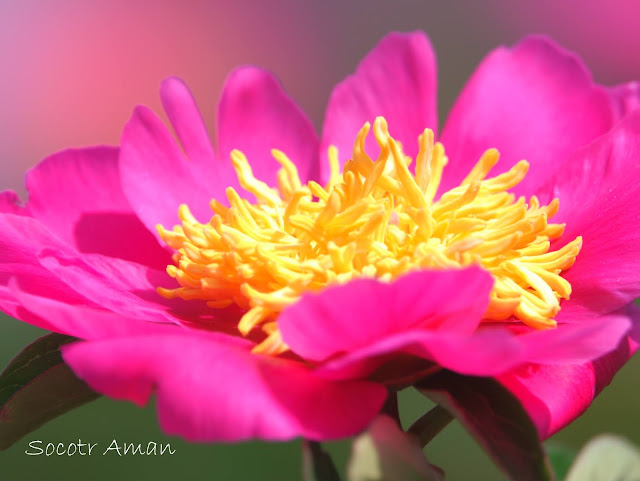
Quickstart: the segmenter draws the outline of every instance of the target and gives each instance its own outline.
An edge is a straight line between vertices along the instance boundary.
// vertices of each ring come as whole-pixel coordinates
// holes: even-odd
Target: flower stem
[[[319,442],[304,440],[302,445],[303,451],[303,458],[302,473],[304,481],[340,481],[340,477],[336,468],[329,454],[324,450]]]
[[[437,405],[426,413],[416,421],[413,424],[407,431],[417,436],[422,447],[426,446],[429,442],[451,422],[454,418],[448,411],[439,405]]]
[[[401,424],[399,414],[397,392],[390,390],[387,399],[381,410],[382,413],[387,415],[391,417],[398,425],[401,429]]]

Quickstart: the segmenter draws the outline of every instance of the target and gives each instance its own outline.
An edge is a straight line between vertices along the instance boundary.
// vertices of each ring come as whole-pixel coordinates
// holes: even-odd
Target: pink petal
[[[16,318],[40,328],[60,332],[64,332],[63,328],[57,328],[50,320],[36,316],[24,309],[24,305],[15,297],[15,291],[11,286],[18,278],[26,291],[33,292],[42,292],[49,296],[60,300],[73,306],[84,302],[91,303],[57,279],[42,267],[36,267],[26,263],[17,265],[5,264],[0,264],[0,310],[11,317]]]
[[[614,104],[618,110],[617,114],[619,118],[621,118],[632,112],[640,107],[640,83],[634,81],[611,88],[609,93],[613,96]]]
[[[413,376],[420,371],[430,371],[436,365],[462,374],[482,376],[493,376],[507,372],[526,361],[526,351],[516,337],[506,330],[480,331],[470,335],[444,331],[412,330],[397,333],[363,347],[337,356],[320,365],[315,371],[321,376],[331,379],[357,379],[369,376],[374,379],[396,385]],[[418,360],[428,361],[432,364],[420,363]]]
[[[15,192],[9,190],[0,192],[0,213],[9,213],[19,215],[29,215],[29,209],[23,206],[18,196]]]
[[[66,303],[75,304],[89,301],[57,278],[40,264],[36,254],[46,245],[53,249],[57,249],[68,254],[72,252],[37,220],[26,216],[0,213],[0,251],[2,255],[0,259],[0,309],[4,312],[13,317],[19,318],[38,326],[45,328],[46,320],[30,318],[26,319],[25,314],[9,286],[12,279],[19,280],[21,285],[30,292],[40,292]]]
[[[465,87],[453,108],[443,130],[442,140],[451,163],[445,170],[442,192],[459,184],[486,149],[497,148],[501,154],[501,160],[492,171],[492,175],[505,171],[522,159],[529,160],[531,167],[525,180],[513,189],[518,194],[532,193],[569,154],[607,131],[614,121],[614,113],[611,99],[606,90],[594,84],[589,73],[578,57],[560,48],[550,40],[540,37],[528,37],[512,48],[498,48],[483,61]]]
[[[128,399],[140,405],[145,404],[152,392],[156,391],[158,411],[161,426],[169,434],[179,435],[191,441],[237,441],[255,438],[282,440],[299,436],[319,440],[338,438],[353,435],[365,427],[379,411],[386,397],[386,390],[379,385],[364,381],[334,382],[321,379],[297,362],[253,355],[249,351],[251,344],[229,336],[185,333],[178,335],[155,335],[73,344],[64,348],[63,357],[76,373],[94,389],[116,399]]]
[[[104,256],[85,254],[80,258],[45,249],[38,254],[41,264],[70,287],[81,286],[82,295],[104,308],[112,310],[122,315],[152,322],[162,322],[195,324],[208,329],[237,332],[237,315],[233,319],[233,323],[229,324],[226,310],[211,310],[204,301],[194,300],[187,301],[180,299],[167,300],[157,293],[157,287],[172,288],[178,287],[177,282],[162,271],[121,259],[108,258]]]
[[[534,422],[542,439],[547,438],[583,413],[592,401],[595,395],[594,391],[595,377],[592,363],[579,365],[573,364],[549,365],[528,364],[498,378],[500,382],[518,397]]]
[[[198,164],[211,164],[216,157],[203,119],[199,111],[194,98],[188,88],[181,79],[170,77],[163,81],[160,92],[163,106],[188,158]]]
[[[15,281],[10,286],[13,296],[22,308],[22,319],[41,328],[88,340],[129,335],[157,333],[166,330],[182,329],[174,324],[165,324],[143,321],[139,319],[127,317],[102,308],[89,305],[71,304],[39,295],[30,294],[21,288]]]
[[[212,197],[224,198],[224,190],[230,181],[222,176],[215,164],[215,158],[186,158],[176,142],[159,119],[146,107],[138,107],[123,132],[120,159],[120,170],[123,190],[129,202],[138,216],[148,229],[156,234],[156,225],[160,224],[169,229],[179,223],[178,206],[185,202],[199,221],[206,222],[213,216],[208,204]],[[173,119],[196,121],[182,111],[180,115],[171,110]],[[188,127],[181,126],[175,129],[185,137]],[[187,105],[185,111],[190,112],[191,106]],[[178,109],[172,104],[172,109]]]
[[[0,213],[0,250],[2,254],[0,261],[3,271],[9,273],[13,272],[17,273],[23,272],[44,274],[46,272],[41,266],[37,258],[37,253],[45,247],[62,252],[68,255],[72,255],[73,251],[55,236],[37,220],[29,217],[11,214]]]
[[[29,191],[29,211],[62,240],[81,252],[102,254],[113,257],[126,259],[162,268],[170,261],[170,257],[134,214],[122,191],[118,166],[118,149],[110,147],[98,147],[78,150],[67,150],[48,157],[27,173],[26,184]]]
[[[629,305],[624,312],[633,322],[633,329],[628,337],[622,340],[616,350],[592,362],[580,364],[564,364],[556,365],[530,364],[500,377],[499,380],[519,398],[533,419],[542,438],[546,438],[561,429],[585,411],[597,394],[610,383],[615,374],[637,349],[640,341],[640,309],[633,305]]]
[[[384,116],[388,122],[391,134],[401,142],[407,154],[415,158],[418,148],[418,137],[426,127],[437,130],[437,84],[435,55],[428,39],[423,32],[392,33],[384,37],[372,51],[361,61],[355,73],[336,86],[331,95],[326,113],[321,145],[323,179],[328,177],[327,148],[334,144],[338,149],[342,164],[350,158],[356,135],[366,121],[372,123],[377,116]],[[367,144],[367,151],[375,158],[379,149],[371,132]]]
[[[566,229],[557,247],[578,237],[583,236],[583,247],[575,263],[564,276],[572,285],[573,290],[571,298],[566,304],[575,304],[599,312],[610,312],[640,296],[640,258],[637,254],[640,249],[640,233],[637,224],[640,213],[640,185],[637,181],[640,171],[640,110],[625,118],[608,134],[582,149],[561,165],[556,174],[546,185],[537,192],[542,201],[547,201],[554,197],[560,198],[560,210],[553,222],[566,222]]]
[[[632,320],[624,313],[612,313],[600,315],[596,313],[564,308],[556,318],[559,324],[556,329],[552,329],[540,331],[536,330],[528,334],[520,335],[519,340],[525,345],[528,352],[527,361],[546,364],[559,364],[568,363],[575,364],[593,360],[614,350],[627,335],[632,325]],[[566,319],[569,323],[562,323]]]
[[[390,283],[366,279],[358,279],[341,286],[331,287],[317,294],[305,294],[299,301],[283,311],[279,317],[278,324],[285,343],[296,353],[306,359],[320,361],[341,352],[349,352],[366,346],[395,334],[410,330],[443,331],[460,335],[468,334],[474,331],[487,307],[493,280],[487,272],[476,267],[462,270],[440,271],[421,271],[408,274]]]
[[[4,253],[0,262],[0,285],[7,286],[11,278],[15,277],[21,287],[29,293],[55,299],[68,304],[85,304],[99,306],[130,317],[159,322],[177,322],[174,316],[168,312],[170,307],[163,303],[163,298],[154,291],[157,286],[173,286],[172,279],[162,272],[121,259],[112,258],[96,254],[79,254],[56,237],[36,219],[8,214],[0,214],[0,250]],[[15,311],[15,299],[5,291],[8,307]]]
[[[168,313],[162,298],[156,291],[156,287],[171,284],[171,279],[160,271],[156,271],[147,267],[122,260],[116,261],[97,255],[70,255],[50,249],[45,249],[37,255],[41,265],[70,287],[79,286],[83,296],[106,309],[111,310],[122,315],[155,322],[178,322],[173,316]]]
[[[231,170],[230,153],[234,148],[242,151],[250,162],[255,177],[274,187],[277,186],[276,173],[280,166],[271,154],[271,149],[280,149],[296,164],[301,180],[318,179],[318,140],[312,123],[291,97],[286,94],[277,80],[267,71],[253,67],[242,67],[232,72],[226,80],[218,108],[217,126],[220,157],[224,166]]]
[[[294,352],[306,359],[322,362],[317,373],[330,379],[354,379],[369,376],[391,382],[411,376],[412,372],[426,367],[417,360],[429,361],[462,374],[492,376],[504,373],[524,363],[541,362],[558,364],[591,361],[613,350],[629,330],[630,322],[627,316],[614,314],[604,316],[569,311],[571,324],[563,323],[567,316],[559,316],[560,325],[556,330],[534,331],[516,335],[507,323],[477,325],[487,307],[487,296],[492,284],[490,276],[478,267],[462,271],[419,272],[408,275],[391,284],[385,284],[370,280],[359,280],[315,294],[308,294],[280,315],[279,325],[284,340]]]

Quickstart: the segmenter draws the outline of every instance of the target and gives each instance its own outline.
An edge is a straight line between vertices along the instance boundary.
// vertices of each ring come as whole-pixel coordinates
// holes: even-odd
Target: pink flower
[[[102,394],[143,405],[155,391],[162,429],[194,441],[307,438],[321,440],[349,436],[364,428],[380,410],[389,390],[406,386],[438,367],[465,374],[496,377],[521,399],[545,438],[578,416],[636,349],[640,335],[640,316],[632,301],[640,295],[639,204],[640,113],[630,113],[636,92],[623,87],[611,90],[595,85],[579,60],[547,40],[529,37],[514,47],[497,49],[482,62],[458,99],[440,136],[449,160],[436,198],[434,190],[447,158],[425,128],[437,129],[435,58],[423,33],[389,34],[332,93],[320,141],[305,116],[268,72],[250,67],[238,69],[227,80],[218,109],[217,151],[213,148],[192,97],[180,80],[168,79],[161,87],[162,102],[181,145],[150,110],[139,106],[124,130],[120,149],[107,147],[65,151],[46,159],[26,175],[29,201],[23,208],[11,191],[0,195],[0,306],[4,312],[37,326],[84,339],[63,349],[64,358],[76,373]],[[262,202],[257,207],[233,195],[241,185]],[[340,177],[330,145],[337,146],[340,160],[353,159]],[[365,141],[362,125],[384,115],[393,139],[380,118]],[[298,197],[295,167],[302,181],[319,181]],[[415,159],[417,180],[407,168],[404,154]],[[280,148],[294,164],[277,152],[283,174],[269,153]],[[494,147],[502,154],[488,181],[483,179],[497,158]],[[528,207],[503,191],[526,196]],[[280,187],[279,194],[255,179]],[[222,205],[228,196],[234,209]]]

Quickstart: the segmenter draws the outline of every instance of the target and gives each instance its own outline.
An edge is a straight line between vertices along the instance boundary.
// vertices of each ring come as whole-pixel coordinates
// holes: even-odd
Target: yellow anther
[[[270,205],[279,205],[281,201],[279,194],[276,190],[272,189],[265,183],[256,179],[253,175],[252,170],[244,154],[237,150],[233,150],[230,155],[233,166],[242,187],[256,196],[258,200]]]
[[[516,164],[516,165],[506,172],[486,181],[485,186],[492,192],[501,192],[510,189],[522,181],[528,172],[529,164],[527,161],[522,160]]]
[[[367,175],[371,168],[372,168],[373,162],[367,154],[365,150],[365,141],[370,129],[370,125],[367,121],[358,133],[353,149],[352,167],[358,169],[361,174]]]
[[[242,335],[248,335],[252,331],[254,327],[266,321],[272,312],[268,309],[262,306],[257,306],[251,308],[247,313],[243,315],[238,325],[238,329]]]
[[[268,355],[271,356],[276,356],[285,352],[288,350],[288,346],[283,342],[281,335],[279,331],[276,330],[271,332],[265,340],[255,348],[253,352],[256,354]],[[270,326],[274,324],[269,323]]]
[[[398,178],[405,190],[405,195],[410,204],[416,208],[422,208],[426,203],[424,196],[414,178],[409,171],[404,159],[403,154],[398,144],[391,138],[389,138],[389,145],[391,149],[394,161],[395,172]]]
[[[433,152],[431,157],[430,170],[430,176],[428,184],[425,191],[425,195],[427,202],[432,203],[434,199],[441,180],[444,167],[447,163],[447,159],[444,153],[444,148],[441,143],[436,143],[433,148]]]
[[[338,150],[335,146],[331,145],[328,150],[328,158],[330,166],[330,177],[328,185],[326,187],[326,191],[331,191],[335,185],[337,185],[341,181],[340,175],[340,171],[338,154]]]
[[[283,168],[281,171],[285,173],[288,181],[292,189],[293,193],[301,188],[301,184],[295,164],[281,151],[276,149],[272,149],[271,153],[274,158],[281,164]]]
[[[178,210],[178,214],[180,219],[183,224],[197,224],[198,222],[192,214],[189,208],[186,204],[181,204]]]
[[[310,181],[308,185],[309,189],[314,196],[321,200],[326,202],[329,197],[329,193],[322,188],[319,184],[314,181]]]
[[[425,193],[428,186],[431,175],[431,165],[433,153],[433,146],[434,136],[433,131],[429,129],[425,129],[419,140],[419,150],[416,161],[416,183],[423,193]]]
[[[488,149],[481,157],[480,159],[468,175],[461,183],[461,185],[466,185],[475,180],[484,180],[490,171],[499,160],[499,152],[495,149]]]
[[[225,206],[215,199],[210,200],[210,207],[213,212],[221,216],[226,216],[228,211],[228,207]]]
[[[541,329],[553,328],[563,299],[569,299],[572,285],[560,275],[574,263],[583,243],[580,237],[552,252],[550,240],[560,238],[565,225],[549,223],[560,207],[557,198],[545,206],[535,197],[518,199],[507,191],[523,180],[530,164],[523,160],[504,173],[487,179],[499,156],[496,149],[488,149],[461,183],[435,200],[447,160],[442,144],[434,142],[433,132],[427,128],[420,136],[414,176],[408,168],[411,161],[403,152],[401,144],[391,137],[385,118],[378,117],[372,126],[367,122],[357,135],[351,158],[340,174],[337,148],[329,147],[330,178],[324,187],[313,181],[302,185],[296,166],[282,151],[272,150],[272,155],[281,166],[277,176],[278,190],[256,179],[244,154],[235,150],[230,155],[241,186],[256,197],[255,204],[243,198],[232,188],[227,188],[228,207],[213,199],[210,204],[214,215],[206,225],[198,222],[185,204],[178,211],[181,224],[170,231],[158,225],[159,236],[176,252],[166,272],[181,285],[175,289],[158,288],[158,293],[167,298],[200,299],[213,309],[224,309],[234,304],[245,311],[237,326],[241,335],[255,334],[264,337],[253,352],[270,355],[279,355],[288,349],[278,330],[278,315],[308,291],[316,291],[363,276],[386,282],[417,269],[453,269],[479,264],[491,273],[495,281],[484,321],[516,319],[531,327]],[[366,152],[366,139],[371,129],[381,150],[375,162]]]

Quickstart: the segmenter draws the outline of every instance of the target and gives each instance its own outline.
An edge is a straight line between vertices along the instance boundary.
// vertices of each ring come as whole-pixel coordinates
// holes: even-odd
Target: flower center
[[[569,299],[571,285],[559,275],[573,264],[582,244],[580,236],[557,251],[549,252],[551,239],[560,238],[565,226],[546,222],[558,211],[558,199],[543,207],[534,195],[528,202],[507,191],[525,178],[529,164],[523,160],[506,172],[489,179],[485,178],[500,156],[495,149],[487,150],[461,184],[434,200],[447,159],[442,144],[433,142],[433,132],[427,128],[420,137],[414,175],[408,169],[412,159],[405,156],[399,143],[390,136],[384,118],[378,116],[372,128],[381,152],[374,162],[363,148],[371,125],[366,123],[356,138],[352,156],[340,174],[336,147],[329,148],[331,176],[324,188],[313,180],[302,186],[295,165],[281,152],[273,149],[272,154],[282,167],[277,174],[278,190],[255,178],[246,157],[235,149],[230,157],[242,187],[256,197],[255,203],[242,198],[232,187],[226,190],[229,208],[214,199],[210,203],[214,215],[206,225],[196,221],[186,205],[179,206],[180,222],[171,232],[158,225],[159,236],[175,251],[173,264],[166,271],[179,282],[180,288],[157,290],[163,297],[206,300],[211,308],[223,308],[235,304],[245,311],[237,327],[243,336],[259,328],[266,336],[253,352],[276,355],[287,350],[276,325],[279,313],[306,293],[366,276],[386,282],[413,270],[458,268],[479,264],[489,271],[495,280],[485,321],[515,319],[533,328],[555,328],[554,317],[560,309],[560,299]]]

